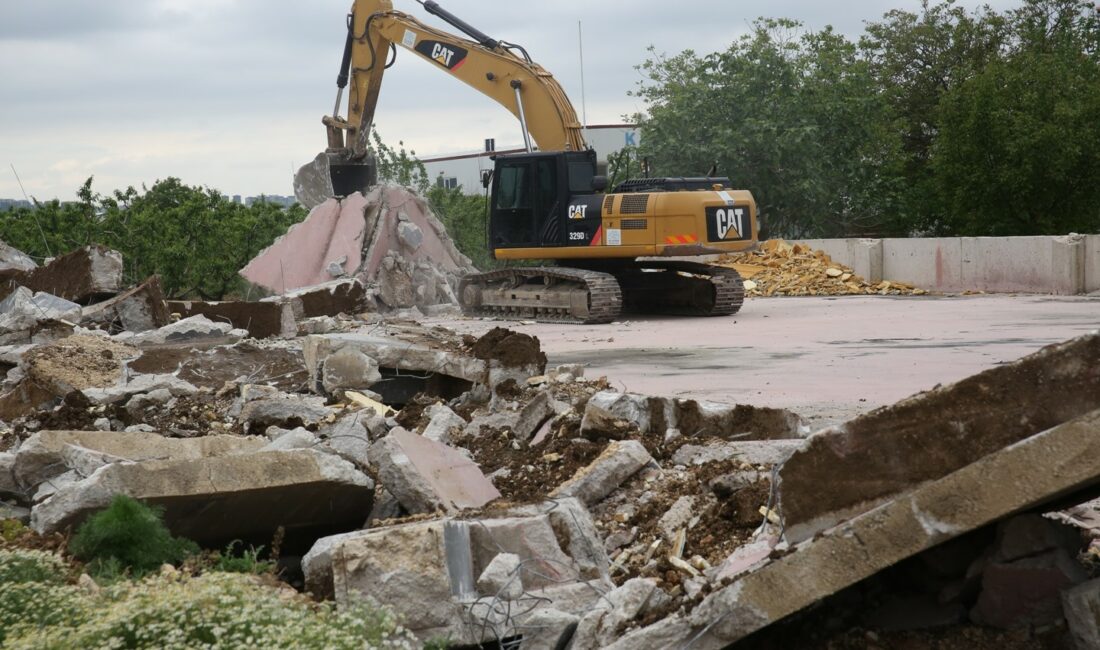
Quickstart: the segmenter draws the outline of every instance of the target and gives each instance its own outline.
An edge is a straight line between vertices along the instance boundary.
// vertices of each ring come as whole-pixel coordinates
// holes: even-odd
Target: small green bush
[[[70,551],[74,556],[87,562],[89,571],[93,576],[103,579],[114,579],[127,572],[138,577],[156,570],[165,563],[178,563],[198,551],[198,546],[189,540],[173,537],[162,521],[160,511],[124,495],[117,495],[108,508],[94,515],[81,525],[70,544]]]
[[[211,570],[232,573],[240,573],[256,575],[275,572],[276,562],[272,560],[260,560],[259,556],[262,552],[264,547],[250,547],[245,549],[242,542],[235,540],[226,547],[225,551],[217,554],[212,563]],[[235,553],[236,546],[241,546],[240,554]]]

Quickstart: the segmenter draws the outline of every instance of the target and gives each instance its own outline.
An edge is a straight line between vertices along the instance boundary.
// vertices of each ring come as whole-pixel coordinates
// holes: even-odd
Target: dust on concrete
[[[90,335],[75,335],[50,344],[34,348],[26,353],[23,361],[28,377],[42,385],[59,388],[61,393],[77,390],[107,387],[118,383],[123,377],[123,369],[126,361],[140,355],[139,351],[133,347],[114,342],[105,337]]]

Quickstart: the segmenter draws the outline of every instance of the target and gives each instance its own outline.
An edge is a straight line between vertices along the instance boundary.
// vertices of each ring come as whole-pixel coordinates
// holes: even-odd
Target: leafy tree
[[[958,235],[1017,235],[1100,231],[1100,61],[1097,56],[1100,42],[1100,21],[1091,3],[1065,0],[1030,2],[1011,16],[1015,43],[1011,54],[989,65],[945,96],[940,108],[941,133],[935,144],[932,168],[945,211],[940,229]]]

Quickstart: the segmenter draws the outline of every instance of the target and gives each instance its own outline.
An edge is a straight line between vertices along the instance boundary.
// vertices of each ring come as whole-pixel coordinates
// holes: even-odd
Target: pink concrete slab
[[[403,257],[410,261],[430,260],[437,266],[447,271],[456,272],[462,269],[453,256],[453,248],[446,245],[437,230],[439,222],[429,216],[425,204],[405,188],[388,186],[383,189],[384,203],[373,234],[373,240],[367,248],[367,256],[357,275],[362,278],[374,277],[389,250],[400,250]],[[417,251],[409,251],[402,248],[397,238],[397,229],[401,215],[420,228],[424,236],[423,241]]]
[[[478,466],[454,449],[405,430],[393,430],[390,434],[422,477],[426,480],[443,503],[451,510],[480,507],[502,496]]]
[[[357,193],[340,201],[332,199],[314,208],[303,222],[294,226],[282,237],[252,260],[240,273],[248,281],[277,293],[282,293],[331,281],[333,277],[327,270],[331,262],[345,258],[344,271],[353,273],[360,264],[364,226],[364,211],[369,201]]]

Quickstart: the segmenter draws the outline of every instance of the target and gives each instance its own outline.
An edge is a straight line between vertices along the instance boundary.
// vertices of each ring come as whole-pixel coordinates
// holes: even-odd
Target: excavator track
[[[686,261],[645,261],[615,273],[623,294],[624,311],[647,314],[667,314],[697,316],[724,316],[733,314],[740,310],[744,299],[744,285],[739,273],[733,269]]]
[[[622,307],[622,294],[616,277],[608,273],[575,268],[555,267],[531,267],[507,269],[465,276],[460,283],[459,294],[464,314],[475,316],[522,318],[545,322],[593,324],[608,323],[619,317]]]

